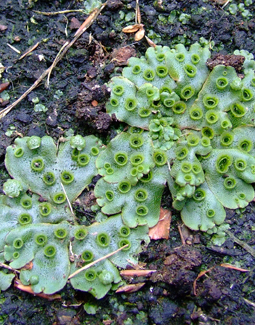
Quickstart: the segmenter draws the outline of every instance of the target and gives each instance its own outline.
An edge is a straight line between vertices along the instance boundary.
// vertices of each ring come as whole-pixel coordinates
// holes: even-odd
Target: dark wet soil
[[[126,294],[111,293],[99,301],[92,300],[89,294],[78,292],[67,286],[61,293],[61,300],[51,301],[33,296],[14,288],[0,294],[0,324],[126,324],[155,324],[159,325],[172,324],[255,324],[255,257],[229,237],[221,248],[208,245],[208,239],[205,235],[188,232],[184,229],[186,242],[183,246],[178,228],[179,222],[178,214],[174,210],[169,240],[153,241],[141,255],[140,261],[146,264],[146,269],[155,269],[159,271],[146,278],[135,278],[128,281],[132,283],[146,282],[138,292]],[[122,28],[134,23],[135,0],[111,0],[97,20],[76,42],[53,71],[48,89],[42,84],[0,121],[0,194],[2,190],[2,184],[8,177],[4,164],[5,148],[12,143],[17,136],[50,135],[56,140],[72,131],[84,135],[93,133],[101,138],[105,143],[115,135],[117,130],[126,127],[106,115],[105,104],[109,95],[104,85],[116,68],[120,70],[130,55],[143,55],[148,45],[145,39],[135,43],[133,36],[121,32]],[[19,98],[36,80],[44,70],[48,68],[67,39],[71,39],[79,24],[88,16],[80,11],[48,16],[32,11],[34,10],[51,12],[84,8],[83,1],[65,0],[61,1],[28,1],[34,5],[29,8],[27,0],[6,0],[0,2],[0,62],[6,69],[2,76],[0,83],[9,81],[10,85],[7,89],[9,96],[0,101],[0,110]],[[228,7],[222,8],[223,1],[164,1],[140,0],[141,17],[147,34],[153,41],[163,45],[172,46],[180,42],[188,46],[202,38],[211,42],[212,51],[221,55],[232,54],[235,49],[245,49],[255,55],[255,4],[247,6],[251,16],[245,18],[239,9],[235,15],[229,14]],[[230,225],[232,234],[245,243],[254,248],[255,206],[253,202],[245,211],[228,211],[227,221]],[[84,195],[75,208],[78,212],[92,218],[94,213],[90,213],[89,202],[93,197],[93,193]],[[98,307],[95,315],[88,315],[82,305],[87,302],[93,303]],[[172,209],[169,193],[165,190],[162,207]],[[31,54],[19,61],[20,55],[38,42],[38,46]],[[228,263],[250,271],[244,272],[219,266],[223,263]],[[36,98],[48,110],[36,112],[34,108]],[[194,283],[200,272],[212,269],[197,280],[194,292]],[[237,5],[245,1],[231,1]],[[8,44],[20,51],[19,55]]]

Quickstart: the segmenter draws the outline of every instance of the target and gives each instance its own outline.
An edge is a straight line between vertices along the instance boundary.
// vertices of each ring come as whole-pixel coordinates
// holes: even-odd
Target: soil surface
[[[30,295],[13,287],[0,294],[0,324],[121,324],[161,324],[255,324],[255,257],[247,251],[245,244],[255,248],[254,230],[255,226],[255,206],[253,202],[243,211],[227,211],[227,222],[230,226],[230,233],[242,241],[237,243],[231,235],[221,247],[208,246],[208,239],[204,234],[191,232],[180,226],[179,214],[173,211],[169,240],[152,241],[140,256],[140,261],[146,264],[146,268],[159,271],[148,277],[130,279],[131,283],[145,282],[144,286],[135,293],[111,293],[99,301],[93,300],[89,294],[75,291],[68,286],[60,292],[62,299],[52,301]],[[109,0],[109,4],[93,24],[74,44],[52,72],[49,87],[45,88],[44,81],[0,121],[0,194],[3,184],[8,178],[4,163],[5,150],[18,136],[49,135],[56,139],[74,132],[82,135],[95,134],[107,143],[124,125],[110,118],[105,111],[105,104],[109,95],[105,84],[110,78],[115,69],[121,70],[129,57],[143,55],[149,46],[145,39],[135,42],[133,34],[123,34],[122,28],[134,24],[136,0]],[[36,12],[54,12],[66,10],[84,9],[86,1],[72,0],[46,1],[6,0],[0,2],[0,62],[5,68],[0,83],[11,82],[0,100],[0,109],[4,108],[22,95],[51,64],[66,40],[71,39],[78,27],[88,16],[83,12],[71,11],[54,15],[46,15]],[[140,0],[141,19],[148,37],[158,44],[172,46],[181,43],[187,46],[197,41],[204,42],[209,41],[213,52],[223,55],[232,54],[235,49],[244,49],[255,54],[255,5],[245,1],[231,1],[238,6],[236,14],[230,14],[228,1],[204,1],[198,0],[168,1]],[[94,219],[90,208],[93,192],[86,192],[76,207],[77,212]],[[171,210],[171,200],[169,192],[165,190],[161,206]],[[82,306],[86,303],[94,304],[95,315],[88,314]],[[245,272],[220,266],[222,262],[250,271]],[[21,55],[38,42],[38,46],[30,54],[19,60]],[[200,272],[210,270],[195,282]],[[247,3],[244,8],[248,13],[240,9],[242,3]]]

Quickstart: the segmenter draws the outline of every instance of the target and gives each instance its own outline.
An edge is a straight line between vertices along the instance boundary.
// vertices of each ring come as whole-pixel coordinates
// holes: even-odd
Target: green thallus
[[[188,52],[182,45],[177,45],[174,49],[158,46],[148,49],[144,58],[130,58],[128,67],[124,68],[122,76],[113,77],[109,83],[111,94],[107,107],[108,114],[115,114],[117,119],[130,125],[129,131],[120,133],[105,146],[94,136],[83,137],[79,135],[69,138],[57,148],[51,137],[27,137],[15,140],[15,144],[7,149],[5,165],[12,178],[4,184],[5,195],[0,197],[0,215],[2,226],[0,234],[1,262],[9,262],[12,268],[20,269],[29,262],[33,262],[32,270],[20,270],[20,279],[24,285],[31,285],[34,292],[54,293],[64,287],[69,276],[80,268],[126,245],[123,250],[81,272],[70,279],[71,285],[76,289],[87,291],[100,299],[121,281],[117,267],[125,268],[128,260],[136,264],[141,242],[149,243],[148,229],[158,222],[161,198],[166,182],[171,191],[173,207],[181,212],[182,221],[190,228],[211,233],[216,244],[224,242],[225,218],[225,207],[233,209],[245,207],[255,197],[252,185],[255,181],[255,150],[253,144],[255,133],[254,123],[255,115],[255,82],[253,57],[245,51],[237,53],[245,56],[244,69],[244,78],[240,80],[233,67],[217,66],[210,72],[205,64],[210,55],[209,49],[194,43]],[[69,206],[91,182],[98,173],[102,176],[97,182],[94,190],[100,210],[97,216],[98,222],[88,227],[80,225]],[[1,271],[2,290],[9,288],[13,276]]]

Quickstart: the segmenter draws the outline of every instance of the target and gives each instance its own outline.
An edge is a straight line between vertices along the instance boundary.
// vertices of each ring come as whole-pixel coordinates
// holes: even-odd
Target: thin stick
[[[249,272],[250,270],[245,269],[237,267],[236,266],[225,263],[221,263],[220,266],[223,267],[235,270],[242,272]]]
[[[75,36],[72,41],[68,43],[64,49],[63,49],[61,54],[58,54],[51,67],[44,71],[42,74],[35,82],[23,95],[10,105],[1,111],[0,112],[0,119],[10,112],[15,106],[19,103],[33,90],[34,90],[47,75],[56,65],[59,62],[69,49],[82,34],[90,27],[101,12],[107,4],[108,0],[103,4],[102,4],[100,8],[95,10],[89,17],[93,17],[88,21],[88,17],[87,20],[87,24],[81,29],[79,31]]]
[[[248,304],[254,307],[255,309],[255,303],[247,299],[243,298],[244,301]]]
[[[230,1],[231,0],[226,1],[226,3],[222,6],[222,10],[225,6],[227,6]]]
[[[19,54],[22,53],[20,51],[13,46],[8,43],[7,42],[7,46],[8,46],[14,51]]]
[[[47,78],[46,84],[46,88],[49,88],[49,81],[51,74],[52,71],[56,65],[58,61],[57,61],[59,57],[61,54],[61,53],[64,49],[69,43],[70,42],[66,42],[61,48],[54,60],[51,66],[50,66]]]
[[[31,87],[15,101],[10,105],[4,109],[0,111],[0,119],[10,112],[12,109],[13,108],[27,96],[30,92],[36,88],[47,75],[49,71],[49,68],[43,72],[41,76],[37,79]]]
[[[40,43],[41,42],[37,42],[36,44],[29,49],[22,55],[20,57],[18,60],[21,60],[22,59],[30,53],[35,49],[37,48]]]
[[[120,275],[123,276],[130,277],[139,276],[137,277],[142,276],[148,276],[152,274],[153,273],[157,272],[157,270],[149,270],[145,269],[147,270],[124,270],[120,271]]]
[[[139,4],[139,0],[136,0],[136,7],[135,22],[137,24],[141,24],[141,16]]]
[[[114,255],[125,248],[128,247],[128,244],[125,245],[115,251],[108,254],[100,258],[93,262],[92,262],[77,270],[68,277],[68,279],[70,279],[81,272],[87,269],[101,261],[107,259],[107,258],[112,256],[113,255]]]
[[[45,12],[34,10],[32,11],[38,14],[49,16],[54,15],[60,14],[64,14],[74,12],[80,12],[84,13],[84,10],[82,9],[78,9],[74,10],[66,10],[54,12]]]
[[[184,237],[182,233],[182,229],[181,231],[182,226],[179,224],[177,225],[178,229],[181,239],[182,245],[185,246],[186,244]]]
[[[5,263],[0,263],[0,267],[1,267],[5,268],[14,272],[20,273],[20,271],[19,271],[15,269],[14,269],[8,265],[4,264]]]
[[[61,184],[62,188],[67,200],[69,207],[70,210],[73,216],[75,216],[74,211],[73,211],[71,203],[67,195],[64,185],[63,185],[61,181]]]
[[[171,167],[169,161],[167,161],[167,165],[168,165],[169,172],[171,172]]]
[[[233,239],[235,243],[236,243],[246,250],[248,252],[254,257],[255,257],[255,250],[250,246],[246,243],[242,241],[233,235],[230,231],[226,230],[226,232],[229,236],[229,237]]]

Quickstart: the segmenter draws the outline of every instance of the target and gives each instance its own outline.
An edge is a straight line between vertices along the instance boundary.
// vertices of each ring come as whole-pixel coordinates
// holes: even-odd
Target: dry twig
[[[103,9],[104,9],[108,2],[108,0],[106,2],[102,4],[99,8],[95,9],[85,21],[76,33],[72,41],[68,41],[65,47],[63,49],[63,46],[51,66],[46,70],[42,73],[42,74],[28,90],[20,97],[14,102],[10,105],[1,111],[0,112],[0,119],[10,112],[15,106],[19,103],[33,90],[39,85],[44,78],[48,75],[61,59],[62,59],[69,49],[84,32],[91,26]]]
[[[30,53],[37,48],[40,43],[41,42],[37,42],[36,44],[29,49],[22,55],[20,56],[18,60],[21,60],[22,59]]]
[[[17,270],[12,268],[12,267],[3,263],[0,263],[0,267],[2,267],[9,270],[13,272],[19,273],[21,272]]]
[[[242,241],[233,235],[230,231],[226,231],[226,232],[229,236],[229,237],[233,239],[235,243],[236,243],[243,248],[248,252],[254,257],[255,257],[255,250],[250,246],[246,243]]]
[[[128,244],[125,245],[115,251],[108,254],[100,258],[93,262],[92,262],[77,270],[68,277],[68,279],[70,279],[81,272],[87,269],[101,261],[107,259],[107,258],[112,256],[114,255],[125,248],[128,247]]]
[[[181,227],[182,229],[182,225],[178,223],[178,225],[177,225],[181,240],[183,246],[187,245],[186,244],[182,231]]]
[[[31,285],[23,285],[20,280],[16,279],[14,283],[14,287],[18,288],[18,289],[31,294],[35,296],[37,296],[48,300],[51,301],[58,299],[59,300],[61,299],[61,295],[59,294],[51,294],[39,293],[35,293],[32,289]]]
[[[145,284],[145,282],[141,282],[143,283],[129,284],[121,287],[116,290],[116,293],[121,293],[123,292],[128,293],[132,293],[137,291],[141,289]]]
[[[70,210],[73,216],[75,217],[74,211],[73,211],[71,203],[67,195],[64,185],[63,185],[61,181],[61,186],[66,197],[68,204]]]
[[[153,273],[157,272],[157,270],[122,270],[121,272],[120,270],[120,275],[123,276],[129,277],[133,277],[138,276],[136,277],[142,276],[144,277],[149,276]]]
[[[200,272],[195,280],[194,279],[193,286],[193,290],[195,297],[197,294],[196,288],[197,282],[197,280],[206,274],[214,269],[217,265],[214,266],[206,270]],[[240,268],[229,264],[223,263],[218,266],[231,269],[242,272],[249,272],[249,270]]]
[[[49,16],[53,15],[62,14],[70,13],[75,12],[79,12],[84,13],[84,10],[82,9],[77,9],[75,10],[67,10],[52,12],[45,12],[33,10],[33,12],[37,13],[38,14]]]

